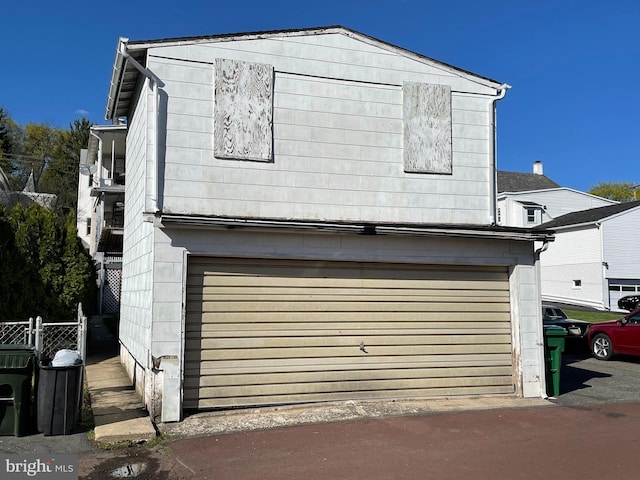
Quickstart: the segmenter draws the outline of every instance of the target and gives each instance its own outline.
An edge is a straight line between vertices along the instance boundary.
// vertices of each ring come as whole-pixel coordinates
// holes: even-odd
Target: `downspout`
[[[153,148],[152,159],[154,176],[152,197],[151,200],[153,213],[157,213],[161,211],[161,206],[159,200],[159,187],[160,181],[159,179],[160,173],[158,149],[159,135],[159,106],[160,102],[159,93],[159,87],[165,85],[160,79],[148,69],[144,67],[133,58],[126,49],[126,39],[121,39],[119,46],[119,53],[139,71],[143,75],[150,81],[153,90],[154,108],[153,137]]]
[[[491,129],[493,138],[490,146],[491,150],[490,152],[492,165],[493,177],[490,188],[490,221],[491,225],[497,225],[497,162],[496,158],[497,152],[497,126],[496,103],[506,95],[507,90],[512,87],[504,82],[499,88],[496,95],[492,101],[492,112]]]
[[[537,313],[540,317],[537,323],[539,325],[538,330],[539,330],[538,335],[541,340],[539,344],[542,348],[538,348],[539,356],[538,362],[540,371],[540,392],[541,398],[548,398],[546,390],[546,370],[545,345],[544,330],[541,312],[541,308],[539,308]],[[543,240],[543,245],[534,252],[534,257],[537,285],[537,302],[539,306],[542,303],[541,296],[541,279],[540,254],[547,250],[549,243],[547,239]]]
[[[600,256],[602,268],[601,272],[601,285],[602,305],[605,310],[610,311],[611,309],[611,295],[609,290],[608,271],[609,266],[605,259],[605,255],[604,234],[601,222],[596,222],[595,224],[599,234],[600,252]]]

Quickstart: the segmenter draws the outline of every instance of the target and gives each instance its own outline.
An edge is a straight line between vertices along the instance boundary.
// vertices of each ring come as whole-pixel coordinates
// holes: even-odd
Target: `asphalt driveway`
[[[581,406],[611,403],[633,403],[640,402],[640,385],[637,380],[640,376],[640,357],[616,357],[609,361],[601,361],[594,359],[588,351],[569,351],[563,355],[562,368],[560,375],[560,394],[554,402],[566,406]]]

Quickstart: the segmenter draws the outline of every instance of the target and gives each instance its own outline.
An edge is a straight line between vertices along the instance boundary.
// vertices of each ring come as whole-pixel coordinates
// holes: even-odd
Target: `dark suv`
[[[632,311],[639,307],[640,307],[640,295],[631,295],[620,298],[618,301],[618,308],[625,310]]]
[[[568,338],[575,337],[580,338],[584,338],[589,327],[590,323],[586,321],[574,319],[570,319],[562,309],[554,306],[542,304],[542,310],[543,324],[546,326],[551,325],[560,326],[566,330]]]

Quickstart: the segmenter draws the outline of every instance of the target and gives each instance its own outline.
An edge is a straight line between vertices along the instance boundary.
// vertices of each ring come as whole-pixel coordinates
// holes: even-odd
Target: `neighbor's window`
[[[573,287],[576,288],[581,288],[582,284],[582,282],[579,278],[578,280],[573,280]]]
[[[527,223],[535,223],[536,221],[536,209],[534,208],[528,207],[530,208],[526,208],[526,213]]]

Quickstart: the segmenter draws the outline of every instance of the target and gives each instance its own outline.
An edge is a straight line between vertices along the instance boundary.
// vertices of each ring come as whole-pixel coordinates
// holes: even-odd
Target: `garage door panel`
[[[268,404],[272,405],[349,400],[379,400],[405,398],[404,399],[454,396],[471,396],[505,394],[513,394],[513,387],[509,385],[486,385],[476,386],[447,387],[439,388],[398,390],[390,389],[379,391],[358,391],[302,394],[296,395],[280,395],[267,397],[259,396],[234,397],[226,398],[213,398],[201,397],[197,399],[188,397],[184,399],[184,406],[188,409],[205,409],[261,406]]]
[[[218,358],[229,359],[256,359],[260,358],[267,359],[296,357],[294,358],[361,357],[357,347],[347,346],[345,347],[301,348],[275,348],[253,349],[226,349],[194,351],[187,349],[185,353],[186,360],[213,360]],[[511,346],[507,344],[499,345],[488,344],[455,345],[444,344],[431,346],[419,345],[401,346],[402,354],[411,355],[440,355],[486,353],[506,353],[511,351]],[[384,346],[366,347],[371,355],[383,356],[390,355],[399,355],[399,346]]]
[[[189,262],[186,319],[184,405],[201,408],[384,397],[394,391],[390,397],[471,394],[481,389],[487,393],[514,393],[508,277],[506,269],[498,267],[439,266],[245,259],[192,258]],[[360,342],[364,342],[367,353],[360,351]]]
[[[230,387],[200,387],[198,397],[220,398],[243,396],[249,394],[256,396],[292,395],[313,393],[318,394],[336,392],[350,392],[392,390],[424,389],[431,388],[445,388],[451,386],[453,380],[458,387],[497,385],[507,385],[511,383],[502,375],[496,376],[475,376],[435,378],[413,378],[405,379],[383,378],[375,380],[356,379],[348,381],[335,381],[323,380],[306,383],[301,381],[292,383],[280,384],[229,386]]]
[[[363,291],[355,287],[350,288],[332,287],[326,285],[315,288],[303,287],[295,281],[291,280],[287,286],[275,286],[266,281],[254,286],[248,286],[241,283],[235,286],[231,286],[221,282],[214,286],[206,286],[199,289],[191,289],[188,297],[198,300],[212,296],[246,296],[250,297],[261,296],[274,296],[278,297],[293,296],[314,296],[319,295],[324,297],[354,295],[361,297],[372,297],[387,296],[391,297],[406,296],[426,297],[452,294],[459,298],[459,293],[478,296],[485,295],[491,295],[502,298],[509,293],[502,283],[498,285],[492,283],[493,288],[487,289],[481,293],[479,288],[471,289],[468,285],[462,285],[450,282],[449,288],[435,288],[427,290],[423,288],[403,288],[386,284],[385,288],[369,288]]]
[[[359,325],[354,323],[341,325],[337,323],[326,325],[324,329],[314,328],[314,325],[296,324],[252,324],[239,329],[237,324],[223,324],[214,329],[189,330],[184,334],[188,340],[234,338],[239,336],[243,338],[252,337],[268,338],[273,337],[301,337],[348,336],[352,335],[363,336],[380,336],[395,333],[406,335],[458,335],[462,332],[467,335],[483,334],[488,335],[510,335],[509,326],[497,326],[493,324],[475,325],[469,322],[463,322],[455,326],[448,324],[431,325],[427,328],[417,323],[406,322],[405,324],[394,325],[389,323],[382,324],[370,323]]]
[[[208,278],[215,276],[279,277],[291,279],[305,276],[312,277],[329,277],[342,278],[347,277],[359,279],[374,278],[392,278],[443,279],[447,278],[457,280],[459,272],[463,272],[468,279],[489,278],[502,279],[503,267],[495,266],[487,266],[471,271],[467,265],[429,265],[429,270],[425,271],[422,264],[389,264],[373,262],[346,262],[303,260],[292,260],[280,259],[273,261],[267,259],[245,258],[223,258],[217,257],[211,262],[212,257],[191,257],[189,261],[190,271],[194,274],[191,279],[196,280],[203,277]],[[257,272],[255,267],[259,263],[265,264],[270,263],[268,270]]]
[[[321,288],[328,287],[332,288],[371,289],[384,289],[389,283],[389,279],[362,279],[340,278],[318,278],[296,277],[295,279],[278,277],[256,277],[216,276],[205,279],[204,287],[215,287],[220,286],[231,287],[235,286],[242,287],[259,288],[266,285],[272,287],[277,286],[285,288],[290,287]],[[504,290],[504,283],[497,281],[480,279],[476,280],[469,279],[467,284],[463,286],[458,284],[453,280],[420,280],[396,278],[394,288],[399,289],[412,289],[424,287],[442,290],[474,290],[478,289],[489,290]]]
[[[410,379],[480,377],[487,376],[508,376],[511,372],[511,366],[503,366],[452,368],[432,368],[390,369],[380,366],[376,369],[350,370],[324,370],[320,376],[317,371],[292,372],[255,374],[241,374],[234,372],[224,375],[220,374],[213,376],[193,376],[185,378],[185,387],[200,387],[205,388],[252,385],[267,385],[330,382],[345,382],[388,379]]]
[[[283,312],[291,311],[296,312],[348,312],[353,311],[358,312],[415,311],[422,312],[428,310],[434,312],[451,311],[451,303],[425,302],[388,302],[384,301],[366,302],[347,301],[341,302],[313,301],[301,302],[286,302],[270,301],[266,302],[246,301],[229,302],[215,301],[209,302],[204,313],[212,313],[243,312],[250,316],[256,313]],[[508,307],[501,303],[480,303],[468,302],[473,304],[475,310],[482,312],[494,312],[507,311]]]
[[[473,335],[454,334],[442,335],[422,335],[412,332],[402,335],[383,334],[376,336],[362,333],[356,336],[351,336],[344,334],[331,335],[326,332],[321,336],[296,336],[292,337],[284,336],[236,338],[207,338],[200,341],[200,349],[243,349],[298,348],[312,348],[341,346],[359,350],[360,341],[364,343],[368,349],[377,348],[381,346],[444,345],[476,344],[480,343],[489,344],[510,344],[510,335],[483,335],[479,334]],[[364,352],[357,351],[361,356]]]
[[[418,321],[427,322],[439,321],[456,322],[471,321],[484,322],[501,321],[508,325],[510,316],[509,312],[475,311],[471,315],[469,310],[465,310],[436,312],[428,311],[378,312],[367,312],[365,320],[360,312],[340,312],[340,316],[333,312],[305,312],[304,321],[312,323],[323,323],[341,321],[347,322],[351,321],[364,320],[375,322],[395,322]],[[252,312],[226,312],[223,318],[219,313],[186,313],[187,328],[197,328],[198,324],[207,325],[236,323],[241,324],[270,323],[284,323],[299,322],[301,317],[299,312],[262,312],[259,316]]]
[[[387,322],[417,321],[428,322],[462,322],[467,321],[471,318],[480,322],[504,322],[509,323],[509,312],[480,311],[462,312],[442,311],[444,312],[423,311],[381,312],[374,311],[366,313],[366,318],[359,312],[340,312],[339,318],[334,314],[328,314],[324,312],[305,312],[303,317],[305,322],[314,323],[324,323],[338,320],[346,322],[356,321]],[[201,325],[207,328],[216,324],[229,324],[284,323],[298,323],[301,319],[301,315],[297,312],[273,312],[256,314],[236,313],[225,312],[223,317],[221,313],[210,313],[194,312],[186,314],[187,329],[197,329]]]
[[[490,354],[444,355],[427,357],[410,355],[386,358],[373,357],[369,356],[358,358],[356,365],[351,357],[340,358],[284,359],[272,359],[267,364],[260,359],[256,360],[247,359],[227,361],[223,360],[205,361],[189,364],[185,371],[185,377],[232,374],[237,373],[255,373],[301,371],[357,370],[376,369],[388,367],[409,369],[414,368],[452,368],[476,366],[511,366],[511,353],[499,354],[492,353]]]

